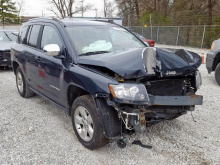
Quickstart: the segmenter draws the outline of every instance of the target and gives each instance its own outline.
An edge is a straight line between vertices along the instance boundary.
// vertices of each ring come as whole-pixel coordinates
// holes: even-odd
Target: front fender
[[[117,84],[119,83],[115,80],[109,77],[102,74],[100,74],[94,71],[88,70],[84,68],[77,65],[73,65],[73,67],[65,73],[67,75],[63,77],[67,78],[66,79],[65,81],[69,84],[71,84],[79,87],[83,89],[92,95],[96,94],[97,93],[103,93],[110,94],[109,88],[108,85],[111,84]]]

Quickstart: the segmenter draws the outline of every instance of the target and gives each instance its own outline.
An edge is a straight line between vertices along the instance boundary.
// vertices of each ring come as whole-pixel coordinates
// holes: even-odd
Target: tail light
[[[150,44],[150,47],[154,47],[155,46],[155,42],[153,40]]]

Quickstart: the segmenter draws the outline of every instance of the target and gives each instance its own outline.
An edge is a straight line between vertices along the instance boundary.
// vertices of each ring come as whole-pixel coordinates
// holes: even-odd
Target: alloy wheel
[[[76,108],[74,115],[74,123],[77,131],[80,137],[85,141],[90,141],[93,137],[94,133],[93,122],[92,118],[90,114],[86,108],[82,106],[80,106]]]

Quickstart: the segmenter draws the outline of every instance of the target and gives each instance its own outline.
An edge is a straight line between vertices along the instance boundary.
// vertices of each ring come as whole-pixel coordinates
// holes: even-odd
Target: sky
[[[50,9],[52,7],[51,3],[48,2],[51,0],[22,0],[24,1],[24,5],[22,8],[20,16],[48,16],[56,16],[52,13],[54,12],[49,11],[49,7]],[[97,8],[97,16],[99,17],[103,17],[103,7],[104,5],[103,0],[84,0],[84,4],[89,4],[87,3],[93,4],[93,9],[94,10],[89,11],[84,13],[84,17],[94,17],[96,16],[96,12],[94,9]],[[80,7],[82,5],[81,0],[75,0],[75,2],[76,2],[74,6]],[[81,16],[81,13],[77,14],[74,14],[74,16]],[[20,0],[12,0],[15,1],[22,1]],[[113,0],[108,0],[111,1],[115,1]]]

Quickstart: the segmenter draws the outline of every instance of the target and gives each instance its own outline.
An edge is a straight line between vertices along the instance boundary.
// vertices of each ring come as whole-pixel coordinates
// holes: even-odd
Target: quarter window
[[[23,44],[26,43],[26,35],[28,27],[29,26],[26,26],[22,27],[22,28],[19,34],[18,38],[18,42]]]
[[[40,29],[41,25],[33,25],[31,31],[28,43],[28,45],[33,47],[37,47],[37,42]]]

